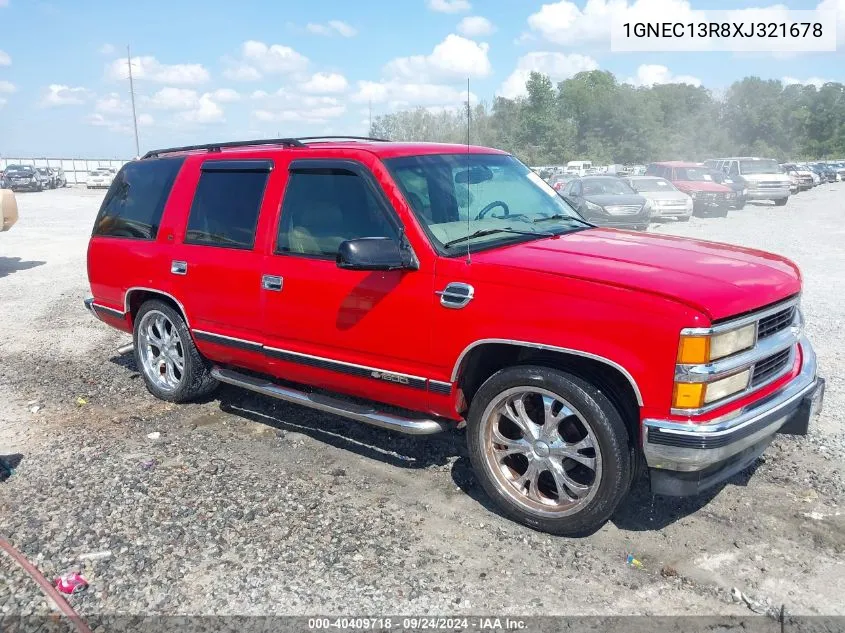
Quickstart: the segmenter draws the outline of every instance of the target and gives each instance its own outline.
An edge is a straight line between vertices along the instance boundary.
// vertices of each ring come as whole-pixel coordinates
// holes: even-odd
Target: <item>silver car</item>
[[[693,201],[689,196],[676,188],[665,178],[651,176],[630,176],[622,179],[636,191],[650,202],[652,219],[665,218],[673,218],[687,222],[693,213]]]

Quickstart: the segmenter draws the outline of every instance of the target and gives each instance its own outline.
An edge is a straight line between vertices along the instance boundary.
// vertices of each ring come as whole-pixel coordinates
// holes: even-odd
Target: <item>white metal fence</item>
[[[0,170],[4,170],[9,165],[18,164],[39,167],[61,168],[65,174],[68,184],[86,184],[89,172],[99,167],[109,167],[117,170],[125,164],[128,160],[106,159],[46,158],[24,158],[0,157]]]

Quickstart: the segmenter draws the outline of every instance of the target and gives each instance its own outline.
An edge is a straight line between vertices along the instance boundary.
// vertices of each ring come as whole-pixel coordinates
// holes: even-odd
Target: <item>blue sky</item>
[[[845,0],[784,0],[789,9],[839,8],[839,52],[787,55],[706,52],[684,53],[611,53],[608,31],[609,15],[630,8],[661,19],[678,9],[768,8],[769,1],[641,0],[314,0],[310,2],[151,0],[145,2],[0,0],[0,156],[128,157],[134,154],[125,46],[132,47],[142,152],[153,147],[269,135],[365,134],[370,101],[374,115],[420,105],[434,109],[458,107],[465,96],[467,75],[471,77],[472,98],[489,102],[497,95],[517,96],[529,70],[539,70],[559,81],[581,70],[597,68],[613,71],[620,80],[642,85],[679,80],[703,85],[719,93],[737,79],[749,75],[814,83],[845,80]]]

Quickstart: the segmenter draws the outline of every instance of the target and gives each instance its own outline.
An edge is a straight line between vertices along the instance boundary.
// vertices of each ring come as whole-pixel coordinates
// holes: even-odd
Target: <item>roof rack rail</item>
[[[235,141],[175,147],[149,151],[141,159],[156,158],[163,154],[202,150],[206,150],[209,152],[218,152],[224,148],[244,147],[270,145],[280,145],[288,147],[307,147],[300,140],[293,138],[279,138],[275,139],[261,139],[241,141]]]
[[[335,135],[329,135],[327,136],[316,136],[298,137],[294,140],[303,141],[320,141],[343,140],[373,141],[374,142],[390,142],[389,139],[377,138],[373,137],[357,136]]]

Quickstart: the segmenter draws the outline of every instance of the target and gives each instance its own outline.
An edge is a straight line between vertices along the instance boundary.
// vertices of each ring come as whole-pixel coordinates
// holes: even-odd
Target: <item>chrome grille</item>
[[[791,325],[794,319],[796,307],[791,306],[783,310],[772,315],[763,318],[759,321],[758,328],[758,339],[763,339],[785,329]]]
[[[639,205],[610,205],[605,207],[607,211],[614,214],[623,215],[633,215],[638,213],[642,207]]]
[[[776,376],[784,370],[788,364],[793,350],[790,348],[777,353],[766,358],[758,362],[754,367],[751,382],[751,387],[757,387],[765,383]]]

